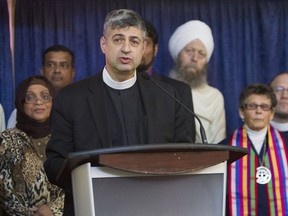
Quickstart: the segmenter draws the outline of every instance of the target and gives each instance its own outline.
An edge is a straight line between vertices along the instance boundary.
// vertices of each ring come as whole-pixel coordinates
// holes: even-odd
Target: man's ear
[[[74,78],[75,74],[75,69],[73,69],[72,72],[72,78]]]
[[[43,71],[43,67],[41,67],[40,72],[41,75],[44,76]]]
[[[158,44],[155,44],[154,47],[154,57],[156,57],[158,52]]]
[[[271,110],[270,121],[274,118],[275,111],[275,108],[274,108]]]
[[[147,47],[147,41],[145,39],[143,45],[142,55],[143,55]]]
[[[106,41],[103,35],[100,39],[100,46],[103,54],[105,54],[106,48]]]
[[[243,120],[244,120],[244,115],[243,110],[239,108],[238,110],[240,118]]]

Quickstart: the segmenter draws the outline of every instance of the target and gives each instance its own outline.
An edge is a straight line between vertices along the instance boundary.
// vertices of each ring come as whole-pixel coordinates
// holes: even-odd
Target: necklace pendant
[[[267,184],[271,179],[271,173],[269,169],[263,166],[259,166],[258,168],[257,166],[256,178],[256,182],[259,184]]]

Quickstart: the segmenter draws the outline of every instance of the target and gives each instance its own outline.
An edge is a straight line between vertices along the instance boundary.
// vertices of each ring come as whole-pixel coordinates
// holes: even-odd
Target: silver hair
[[[121,9],[117,10],[112,11],[106,16],[104,24],[103,33],[106,38],[108,30],[112,30],[118,28],[135,27],[141,30],[145,39],[146,35],[146,26],[144,21],[142,17],[137,13],[132,10],[126,9]]]

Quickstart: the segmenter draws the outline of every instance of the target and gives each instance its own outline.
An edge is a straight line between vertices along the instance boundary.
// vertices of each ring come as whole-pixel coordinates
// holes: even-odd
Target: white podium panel
[[[219,216],[225,216],[226,180],[226,169],[227,163],[225,162],[199,171],[172,175],[149,175],[127,172],[105,167],[91,167],[89,163],[80,166],[72,171],[72,176],[74,200],[75,212],[78,216],[157,216],[204,216],[208,215]]]

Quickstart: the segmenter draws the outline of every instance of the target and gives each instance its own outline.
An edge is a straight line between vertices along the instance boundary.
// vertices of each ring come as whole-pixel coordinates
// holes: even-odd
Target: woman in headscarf
[[[64,194],[62,190],[48,181],[43,166],[46,157],[45,153],[46,145],[50,137],[49,124],[49,118],[55,91],[51,83],[45,78],[41,76],[32,76],[21,82],[16,91],[15,105],[17,110],[17,123],[15,128],[5,130],[0,135],[0,203],[2,207],[8,215],[48,215],[62,215],[64,202]]]
[[[244,157],[238,160],[229,166],[228,179],[228,200],[229,216],[235,216],[253,215],[258,216],[288,216],[288,152],[284,141],[279,132],[270,125],[270,121],[273,117],[275,108],[277,104],[277,100],[272,88],[263,84],[252,84],[245,88],[240,95],[239,100],[239,113],[244,123],[241,127],[235,130],[230,140],[230,146],[244,147],[248,149],[248,154]]]

